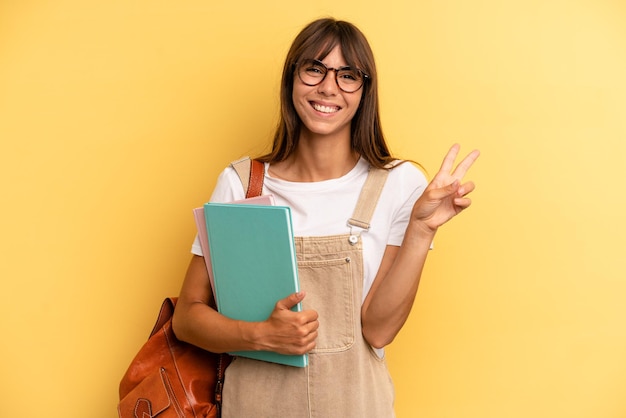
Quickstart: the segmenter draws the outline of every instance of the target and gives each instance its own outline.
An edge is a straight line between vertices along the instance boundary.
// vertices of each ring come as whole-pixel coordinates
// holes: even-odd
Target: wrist
[[[241,339],[244,345],[243,349],[253,351],[260,350],[262,345],[260,341],[260,336],[263,335],[262,326],[263,322],[253,322],[239,321],[239,327]]]
[[[417,244],[421,244],[430,247],[433,241],[436,234],[437,230],[430,227],[422,221],[412,220],[408,224],[405,235],[405,240],[409,240]]]

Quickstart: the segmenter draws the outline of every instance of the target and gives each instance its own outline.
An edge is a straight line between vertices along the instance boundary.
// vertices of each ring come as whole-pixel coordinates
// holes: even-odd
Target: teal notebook
[[[290,211],[289,207],[231,204],[207,203],[204,207],[215,289],[215,297],[221,314],[231,318],[246,321],[263,321],[269,317],[277,301],[299,290],[298,272]],[[265,351],[238,351],[229,354],[294,366],[305,367],[308,363],[308,355],[286,355]],[[301,303],[292,308],[296,311],[301,311]]]

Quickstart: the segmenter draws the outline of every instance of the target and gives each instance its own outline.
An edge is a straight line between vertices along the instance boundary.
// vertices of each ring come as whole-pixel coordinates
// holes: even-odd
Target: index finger
[[[457,156],[460,149],[460,144],[454,144],[449,150],[445,156],[439,171],[446,172],[451,172],[455,161]]]

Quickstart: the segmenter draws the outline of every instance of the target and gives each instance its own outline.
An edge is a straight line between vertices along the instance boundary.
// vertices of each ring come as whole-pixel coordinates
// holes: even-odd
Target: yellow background
[[[118,381],[151,328],[163,297],[178,294],[194,233],[191,209],[208,200],[218,172],[233,158],[263,152],[276,122],[279,75],[287,48],[298,31],[313,18],[328,15],[351,20],[365,32],[374,48],[380,72],[383,123],[394,153],[420,161],[432,176],[449,145],[458,141],[466,151],[478,147],[483,153],[470,176],[478,184],[472,208],[439,232],[411,318],[387,353],[396,385],[398,418],[622,418],[626,416],[626,280],[625,273],[626,55],[626,4],[621,0],[450,0],[273,2],[194,0],[21,1],[1,0],[0,5],[0,233],[1,417],[115,417]]]

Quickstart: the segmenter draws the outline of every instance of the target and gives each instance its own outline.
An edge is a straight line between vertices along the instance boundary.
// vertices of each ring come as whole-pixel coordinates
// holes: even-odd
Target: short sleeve
[[[392,245],[397,246],[401,245],[407,228],[412,210],[415,203],[423,193],[427,185],[427,181],[425,175],[418,168],[407,162],[394,168],[390,174],[390,183],[387,192],[391,192],[398,201],[393,211],[393,218],[390,227],[390,231],[387,245]]]
[[[215,187],[209,202],[224,203],[244,199],[245,195],[241,181],[233,168],[229,166],[222,171],[219,176]],[[202,250],[197,233],[191,248],[191,253],[199,256],[203,256]]]

